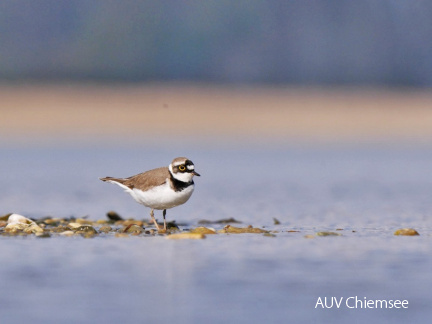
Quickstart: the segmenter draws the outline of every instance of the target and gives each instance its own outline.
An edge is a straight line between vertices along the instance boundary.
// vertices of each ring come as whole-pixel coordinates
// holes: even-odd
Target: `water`
[[[99,148],[3,148],[0,152],[0,199],[1,213],[14,212],[36,218],[50,215],[58,217],[87,216],[92,219],[103,219],[107,210],[115,210],[124,217],[148,218],[148,210],[136,203],[118,187],[97,180],[103,176],[127,176],[168,163],[177,155],[185,155],[193,160],[201,177],[196,179],[196,190],[189,203],[168,211],[167,220],[175,220],[185,228],[196,226],[199,219],[214,220],[233,217],[247,224],[279,231],[274,238],[253,234],[208,236],[204,241],[172,241],[160,236],[121,238],[101,236],[92,239],[57,237],[46,239],[31,237],[1,237],[0,290],[0,323],[8,323],[160,323],[170,322],[187,323],[203,322],[216,323],[286,323],[345,323],[349,321],[379,323],[425,322],[432,315],[431,236],[432,151],[426,147],[345,147],[225,148],[205,149],[201,147],[163,150],[150,147],[105,147]],[[346,299],[356,296],[360,299],[408,300],[408,309],[351,309],[346,306]],[[315,308],[318,298],[344,297],[343,305],[329,309]],[[419,237],[395,237],[392,232],[401,227],[413,227],[421,233]],[[343,236],[306,239],[307,234],[337,229]],[[274,216],[282,225],[273,225]]]

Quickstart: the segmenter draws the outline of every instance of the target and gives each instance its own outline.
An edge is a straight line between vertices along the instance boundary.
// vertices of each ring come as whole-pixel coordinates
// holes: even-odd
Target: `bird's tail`
[[[128,180],[127,179],[119,178],[109,177],[105,177],[103,178],[99,178],[101,181],[113,183],[118,185],[127,191],[129,191],[133,188],[128,186],[124,183]]]
[[[117,181],[121,179],[117,179],[112,177],[102,177],[104,178],[99,178],[100,180],[105,182],[108,181]]]

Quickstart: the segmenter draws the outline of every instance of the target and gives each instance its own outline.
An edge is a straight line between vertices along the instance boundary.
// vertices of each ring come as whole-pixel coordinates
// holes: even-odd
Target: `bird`
[[[126,178],[103,177],[98,179],[106,182],[114,183],[122,188],[133,197],[135,201],[147,207],[151,208],[150,215],[159,233],[165,233],[167,229],[166,218],[166,210],[183,204],[187,202],[191,196],[194,190],[194,184],[193,177],[201,175],[195,171],[195,166],[191,160],[185,157],[177,157],[170,163],[168,167],[162,167],[154,169]],[[163,217],[164,223],[163,228],[160,228],[154,216],[154,209],[159,210],[163,210]]]

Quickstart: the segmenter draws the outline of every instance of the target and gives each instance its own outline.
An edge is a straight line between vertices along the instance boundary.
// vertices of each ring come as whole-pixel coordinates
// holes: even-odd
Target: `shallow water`
[[[185,155],[193,160],[201,177],[196,179],[196,190],[189,203],[168,211],[167,220],[176,220],[182,228],[195,227],[200,219],[214,220],[233,217],[247,224],[279,231],[274,238],[258,234],[214,235],[198,241],[170,241],[161,236],[120,238],[101,236],[92,239],[57,237],[45,239],[33,237],[1,237],[0,290],[0,323],[85,323],[190,322],[231,323],[286,322],[306,323],[315,322],[423,322],[431,316],[432,264],[432,205],[429,200],[432,189],[432,149],[423,147],[390,147],[266,148],[164,149],[143,147],[123,148],[105,146],[101,149],[67,148],[1,149],[0,170],[0,213],[16,212],[34,218],[50,215],[56,217],[87,216],[91,219],[104,219],[106,211],[115,210],[125,218],[148,219],[148,210],[137,204],[118,187],[97,180],[103,176],[127,176],[168,163],[177,155]],[[409,300],[408,309],[351,309],[344,305],[329,309],[315,308],[318,298],[348,298],[353,296],[363,299]],[[419,237],[396,237],[393,232],[400,227],[413,227],[421,233]],[[343,236],[306,239],[307,234],[337,229]],[[273,216],[282,224],[273,225]]]

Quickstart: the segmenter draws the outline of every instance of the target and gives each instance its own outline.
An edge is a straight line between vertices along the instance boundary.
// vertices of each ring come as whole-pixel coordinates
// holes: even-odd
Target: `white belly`
[[[167,182],[166,184],[144,192],[140,190],[135,188],[132,190],[129,189],[129,192],[134,199],[139,203],[144,205],[144,206],[159,210],[171,208],[185,203],[189,199],[192,194],[194,190],[194,184],[188,187],[181,191],[174,191]]]

